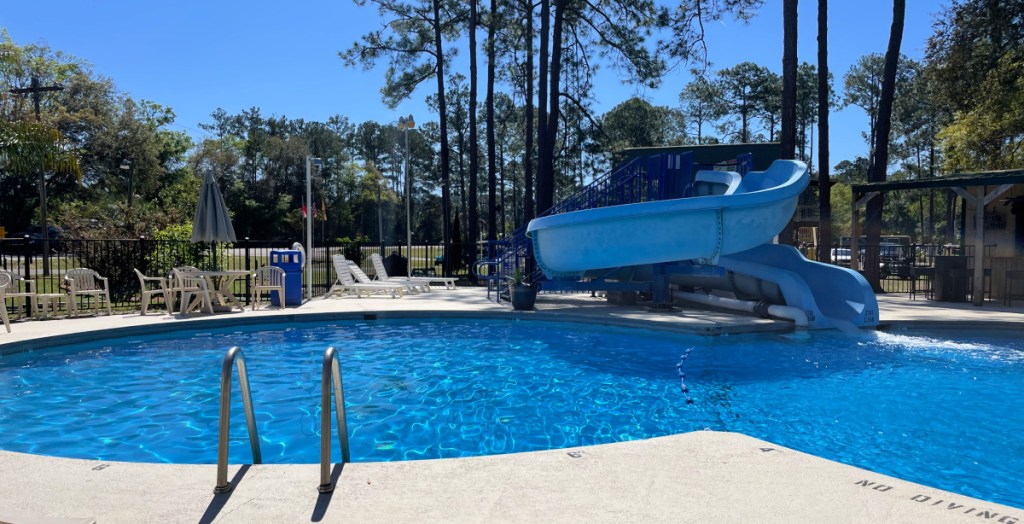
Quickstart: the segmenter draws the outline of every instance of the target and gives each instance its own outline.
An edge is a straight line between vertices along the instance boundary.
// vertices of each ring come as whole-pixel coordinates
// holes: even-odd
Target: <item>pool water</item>
[[[1024,507],[1024,415],[1024,342],[1019,338],[959,333],[955,339],[886,333],[842,334],[830,332],[701,337],[586,325],[520,321],[408,320],[286,324],[126,338],[15,354],[0,358],[0,449],[66,457],[146,462],[215,463],[220,369],[226,348],[239,344],[246,354],[264,463],[311,463],[319,461],[320,366],[325,347],[335,345],[341,354],[353,461],[388,461],[498,454],[633,440],[704,429],[739,432],[819,456],[931,486],[1017,507]],[[236,378],[233,397],[230,462],[251,462]]]

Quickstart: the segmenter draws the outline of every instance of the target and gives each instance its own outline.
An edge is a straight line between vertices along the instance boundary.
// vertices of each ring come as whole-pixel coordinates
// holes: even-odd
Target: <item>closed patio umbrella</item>
[[[227,208],[212,171],[208,170],[205,173],[192,228],[191,242],[236,242],[236,237]],[[216,250],[214,250],[214,265],[216,265]]]

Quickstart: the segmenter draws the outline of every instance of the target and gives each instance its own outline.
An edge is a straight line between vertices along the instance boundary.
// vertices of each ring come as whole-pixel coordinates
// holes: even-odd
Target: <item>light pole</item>
[[[133,173],[131,170],[131,159],[124,159],[120,165],[120,169],[127,172],[128,180],[128,208],[132,210],[133,204]]]
[[[407,237],[407,254],[408,258],[407,269],[407,277],[412,275],[411,229],[411,207],[412,185],[409,153],[408,130],[415,127],[414,117],[410,114],[409,117],[400,117],[398,121],[398,127],[403,129],[405,142],[405,168],[406,190]]]
[[[323,161],[319,158],[307,155],[306,160],[305,172],[306,176],[306,216],[307,220],[306,237],[306,245],[305,262],[307,279],[307,299],[312,299],[312,257],[313,253],[312,210],[311,171],[312,166],[323,168]]]

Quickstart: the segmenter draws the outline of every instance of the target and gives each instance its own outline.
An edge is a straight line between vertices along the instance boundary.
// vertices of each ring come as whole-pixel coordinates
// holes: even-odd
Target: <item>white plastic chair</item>
[[[171,272],[172,286],[172,293],[180,293],[180,313],[185,314],[200,308],[206,309],[207,313],[213,314],[213,303],[207,280],[200,274],[198,269],[190,266],[175,267]]]
[[[82,297],[89,297],[95,300],[97,315],[99,311],[101,298],[105,301],[108,316],[112,315],[109,293],[109,284],[108,279],[99,275],[95,270],[84,268],[69,269],[65,274],[64,280],[68,288],[69,300],[69,312],[72,317],[77,315],[79,310],[77,298]]]
[[[255,311],[259,303],[263,292],[267,292],[269,302],[270,293],[274,291],[278,291],[278,298],[281,309],[285,308],[285,291],[286,281],[284,269],[274,266],[262,266],[252,276],[253,280],[252,285],[252,310]]]
[[[453,277],[435,276],[414,277],[392,276],[388,275],[382,258],[380,254],[375,253],[371,255],[371,260],[378,280],[388,282],[412,282],[418,285],[426,285],[427,292],[431,290],[430,284],[439,282],[444,284],[445,289],[456,289],[456,284],[457,278]]]
[[[0,306],[0,317],[8,333],[11,333],[10,323],[7,311],[6,302],[6,290],[12,283],[11,275],[6,272],[0,273]]]
[[[159,295],[163,298],[168,314],[174,312],[173,293],[169,293],[167,281],[162,277],[151,277],[145,276],[139,269],[133,268],[139,280],[141,291],[140,305],[141,307],[141,315],[146,315],[149,306],[154,296]],[[154,289],[150,288],[153,284],[157,287]]]
[[[1,286],[4,290],[6,298],[12,299],[13,305],[18,312],[19,318],[24,316],[24,312],[26,301],[30,307],[31,314],[36,315],[37,301],[34,281],[26,279],[13,272],[5,270],[0,270],[0,274],[7,275],[8,279],[6,285]],[[23,283],[26,288],[23,292],[19,283]],[[5,310],[7,302],[3,302]]]

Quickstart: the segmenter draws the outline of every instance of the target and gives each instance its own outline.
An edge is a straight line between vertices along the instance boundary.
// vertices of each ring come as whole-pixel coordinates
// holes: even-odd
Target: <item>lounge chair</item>
[[[170,278],[171,284],[170,290],[171,294],[180,293],[180,313],[185,314],[200,308],[205,309],[207,313],[213,314],[213,303],[207,280],[198,273],[199,269],[189,266],[182,266],[172,269]]]
[[[404,281],[391,281],[385,282],[372,280],[354,261],[346,260],[352,274],[358,283],[367,284],[379,284],[383,283],[394,284],[399,284],[405,286],[407,291],[413,293],[417,293],[430,291],[429,283],[424,282]]]
[[[168,313],[172,313],[174,309],[173,302],[173,294],[168,291],[167,281],[162,277],[151,277],[145,276],[139,269],[133,268],[139,280],[141,291],[140,303],[141,311],[141,315],[146,315],[151,301],[154,296],[159,295],[164,298],[164,302]],[[152,289],[150,286],[156,286]]]
[[[100,310],[100,300],[104,299],[108,316],[112,315],[109,293],[109,283],[108,279],[99,275],[95,270],[84,268],[77,268],[66,271],[64,281],[68,288],[69,300],[69,312],[72,317],[77,315],[79,310],[77,298],[82,297],[89,297],[95,300],[97,315]]]
[[[266,291],[269,297],[271,292],[277,291],[279,304],[282,309],[285,308],[285,290],[286,280],[284,270],[275,266],[263,266],[256,271],[252,276],[252,309],[254,312],[259,303],[264,291]]]
[[[0,317],[8,333],[11,333],[10,323],[7,311],[6,302],[6,288],[12,284],[11,275],[5,272],[0,274],[0,306]]]
[[[357,283],[354,279],[347,261],[343,255],[334,255],[332,260],[337,280],[324,297],[335,295],[354,294],[360,298],[364,293],[368,296],[373,293],[379,293],[390,292],[392,298],[403,296],[407,286],[396,283],[387,283],[383,282],[370,284]]]
[[[0,274],[8,275],[7,285],[0,286],[5,291],[5,297],[13,300],[13,305],[18,312],[19,318],[25,315],[25,308],[26,302],[31,306],[29,310],[33,316],[36,314],[37,304],[35,284],[32,280],[25,279],[16,273],[4,270],[0,270]],[[23,292],[21,283],[25,284]],[[4,301],[4,308],[6,311],[6,304]]]
[[[457,278],[440,276],[409,277],[399,276],[389,276],[384,265],[382,257],[378,254],[374,253],[371,258],[378,280],[386,282],[411,282],[419,284],[425,284],[429,287],[431,283],[442,283],[446,289],[455,289]]]

